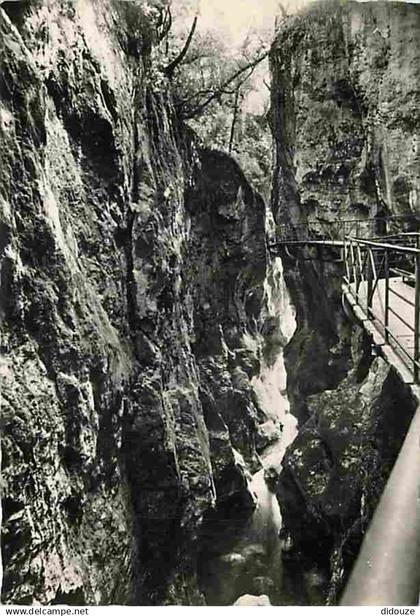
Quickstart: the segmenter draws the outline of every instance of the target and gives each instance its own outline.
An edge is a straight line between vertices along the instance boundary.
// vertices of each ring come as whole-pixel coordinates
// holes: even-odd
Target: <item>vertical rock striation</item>
[[[278,225],[286,223],[315,225],[342,219],[368,218],[380,215],[416,213],[420,211],[419,119],[420,79],[418,40],[420,32],[420,8],[415,4],[391,2],[322,2],[283,22],[271,51],[272,89],[272,118],[275,141],[275,167],[272,208]],[[408,426],[416,402],[397,374],[380,358],[372,359],[369,339],[341,310],[341,265],[333,262],[339,255],[333,250],[306,250],[284,257],[285,277],[296,310],[297,330],[285,353],[291,409],[300,420],[300,433],[286,455],[278,493],[285,527],[304,559],[321,562],[329,569],[331,577],[329,603],[336,601]]]
[[[154,17],[129,3],[87,0],[64,2],[2,2],[0,9],[1,76],[0,81],[0,199],[1,251],[3,518],[4,603],[88,603],[199,604],[204,602],[196,581],[198,534],[204,516],[230,502],[252,510],[254,504],[247,485],[247,472],[259,467],[254,438],[265,418],[249,383],[259,372],[265,341],[276,344],[265,282],[271,266],[266,252],[265,207],[234,161],[222,153],[201,150],[174,114],[168,85],[159,81],[150,54],[156,32]]]

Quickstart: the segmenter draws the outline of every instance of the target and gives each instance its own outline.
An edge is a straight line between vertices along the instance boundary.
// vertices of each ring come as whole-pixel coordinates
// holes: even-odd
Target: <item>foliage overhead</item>
[[[177,114],[194,129],[206,147],[218,148],[234,155],[257,189],[268,195],[271,168],[271,138],[267,118],[268,92],[264,83],[268,73],[268,50],[271,43],[271,34],[251,28],[240,45],[234,45],[216,28],[211,29],[203,27],[196,0],[134,0],[143,17],[155,27],[148,78],[154,89],[165,86],[165,81],[170,80]],[[249,102],[253,97],[259,99],[258,111],[249,109]],[[263,106],[261,90],[265,91],[266,106]]]

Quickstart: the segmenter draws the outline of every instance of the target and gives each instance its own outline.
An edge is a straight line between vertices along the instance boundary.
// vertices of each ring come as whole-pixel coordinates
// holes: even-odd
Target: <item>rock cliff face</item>
[[[318,4],[282,23],[270,56],[273,81],[272,117],[276,150],[273,207],[277,225],[306,223],[315,230],[321,223],[380,215],[416,213],[420,210],[419,182],[420,78],[418,40],[420,33],[420,7],[403,3],[379,3],[330,2]],[[396,373],[380,358],[372,359],[369,339],[341,310],[341,265],[333,262],[339,254],[325,249],[320,253],[300,250],[284,258],[286,280],[296,310],[297,330],[285,353],[291,409],[300,418],[300,433],[286,455],[279,488],[279,499],[285,526],[284,532],[290,534],[304,558],[321,562],[329,569],[331,578],[329,602],[334,603],[356,554],[364,530],[376,504],[414,410],[413,398]]]
[[[344,218],[359,218],[371,213],[402,214],[420,209],[419,101],[420,95],[419,51],[416,43],[420,27],[420,10],[415,4],[392,2],[331,2],[316,3],[306,13],[287,19],[279,33],[271,55],[274,84],[273,92],[278,164],[283,170],[274,182],[275,202],[288,201],[289,220],[333,220],[337,216]]]
[[[3,2],[0,7],[0,237],[1,385],[2,389],[3,601],[16,603],[137,604],[203,604],[196,563],[203,523],[237,508],[249,513],[254,506],[247,479],[260,465],[258,455],[267,419],[252,386],[274,362],[284,340],[278,320],[281,289],[281,268],[267,256],[265,206],[234,161],[223,153],[201,149],[194,136],[175,116],[169,87],[155,67],[152,50],[157,28],[155,9],[113,0],[37,1]],[[319,222],[384,214],[416,212],[420,209],[419,112],[420,93],[419,8],[402,3],[347,3],[322,4],[284,22],[272,51],[273,95],[272,116],[276,149],[273,210],[277,223]],[[301,558],[327,566],[331,577],[329,602],[335,602],[413,413],[414,401],[397,374],[380,357],[372,358],[369,338],[341,310],[340,268],[333,253],[323,253],[323,261],[284,256],[285,277],[296,312],[297,330],[285,354],[291,408],[300,421],[300,433],[285,459],[278,490],[285,528]]]
[[[266,420],[249,383],[259,373],[262,356],[279,343],[267,289],[275,287],[275,274],[266,252],[265,207],[234,161],[222,153],[199,150],[192,135],[175,118],[167,85],[158,82],[149,52],[155,35],[154,19],[130,3],[87,0],[61,3],[47,2],[2,2],[0,9],[1,76],[0,81],[0,193],[1,249],[3,516],[3,602],[83,603],[203,604],[196,580],[196,558],[199,530],[204,516],[230,502],[251,510],[254,504],[247,485],[247,472],[260,466],[254,443],[258,425]]]

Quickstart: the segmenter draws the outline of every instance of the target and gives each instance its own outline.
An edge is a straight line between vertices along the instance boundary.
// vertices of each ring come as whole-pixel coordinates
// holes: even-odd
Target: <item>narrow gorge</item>
[[[233,154],[207,146],[180,114],[171,80],[161,74],[155,52],[159,34],[153,6],[163,4],[106,0],[0,2],[0,247],[2,514],[2,603],[24,605],[244,605],[337,605],[416,408],[418,400],[395,368],[374,348],[372,338],[342,303],[342,262],[336,249],[271,249],[283,226],[296,230],[302,222],[310,229],[339,220],[420,213],[420,6],[408,3],[335,1],[316,3],[279,21],[270,52],[271,92],[270,125],[273,141],[271,201],[259,194]]]

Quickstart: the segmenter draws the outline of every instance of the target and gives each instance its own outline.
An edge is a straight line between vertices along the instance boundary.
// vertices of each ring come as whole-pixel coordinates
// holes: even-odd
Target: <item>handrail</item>
[[[401,215],[401,214],[385,216],[360,218],[342,219],[337,220],[333,221],[319,220],[303,222],[294,223],[287,223],[293,226],[306,226],[311,225],[315,223],[324,224],[329,224],[358,223],[362,223],[374,221],[385,222],[389,221],[393,222],[397,221],[406,222],[413,222],[411,221],[420,222],[420,216],[417,214],[411,213],[409,214]]]
[[[362,310],[362,318],[374,321],[388,348],[392,347],[402,361],[409,367],[414,383],[418,384],[420,380],[420,232],[411,231],[386,235],[387,222],[414,222],[419,229],[419,217],[389,217],[382,220],[384,233],[375,237],[376,233],[366,233],[372,224],[379,230],[381,219],[364,219],[331,223],[327,229],[327,223],[318,223],[315,229],[307,224],[289,226],[294,238],[290,241],[311,244],[311,237],[326,245],[331,245],[330,238],[343,240],[342,254],[344,263],[345,292]],[[420,407],[418,407],[367,532],[341,602],[344,606],[367,605],[417,605],[419,600],[420,572]],[[406,276],[415,281],[414,302],[410,301],[390,286],[390,280],[397,269],[398,280],[401,281],[400,273],[407,267],[415,272],[406,272]],[[414,311],[405,320],[406,310],[397,311],[398,301],[391,305],[391,293],[410,304]],[[370,239],[354,236],[359,235],[360,225],[348,231],[350,224],[363,223],[362,233]],[[384,317],[377,309],[379,296],[384,300]],[[286,247],[289,240],[286,233],[278,243]],[[395,327],[395,318],[408,328]],[[416,240],[416,248],[407,244]],[[304,233],[299,238],[299,232],[303,227]],[[360,291],[362,287],[366,293],[366,297]],[[420,391],[417,387],[417,403]],[[361,306],[362,299],[366,306]],[[407,329],[413,333],[406,334]]]
[[[420,249],[412,247],[379,242],[375,240],[367,240],[360,238],[353,238],[349,236],[345,236],[347,241],[354,241],[360,244],[373,247],[379,249],[385,249],[396,250],[399,252],[414,254],[420,254]]]
[[[414,382],[419,383],[420,377],[420,235],[416,236],[417,247],[392,244],[375,240],[368,240],[346,236],[343,251],[345,266],[344,282],[357,304],[361,307],[362,298],[366,305],[362,308],[367,317],[381,327],[385,342],[395,349],[400,358],[412,373]],[[398,265],[400,258],[405,260],[405,268],[407,261],[414,261],[413,266],[414,273],[406,273],[415,281],[414,302],[409,300],[390,286],[390,279],[396,270],[390,263],[390,255],[396,256]],[[413,314],[405,318],[405,314],[397,310],[390,300],[390,293],[402,300],[414,309]],[[412,333],[408,334],[397,334],[398,330],[393,332],[390,328],[390,316],[399,322]],[[384,313],[382,318],[378,310],[373,310],[373,302],[380,299],[383,304]],[[379,285],[380,279],[384,283]]]
[[[341,601],[342,606],[370,605],[405,606],[418,604],[420,581],[420,509],[419,505],[420,483],[420,409],[418,407],[404,442],[363,541],[362,547]]]
[[[404,232],[392,234],[385,235],[380,237],[383,239],[406,237],[418,237],[420,234],[418,231],[414,231],[410,232]]]
[[[351,235],[357,237],[361,236],[370,238],[387,236],[392,237],[396,237],[402,235],[416,234],[420,224],[420,216],[412,214],[381,217],[359,218],[329,221],[319,220],[283,224],[278,227],[278,233],[277,242],[281,244],[293,241],[304,241],[313,238],[320,240],[335,239],[343,239],[344,235]],[[400,231],[391,234],[390,224],[395,227],[400,227]]]
[[[342,606],[369,605],[417,605],[419,600],[420,575],[420,408],[418,406],[402,447],[363,541],[362,546],[341,601]],[[419,383],[420,366],[420,237],[417,233],[416,248],[384,242],[347,237],[344,245],[345,273],[344,279],[347,291],[359,305],[361,301],[360,286],[364,281],[366,292],[366,308],[364,314],[382,327],[385,342],[398,351],[399,358],[410,368],[415,384]],[[389,265],[392,254],[399,265],[402,258],[405,266],[414,261],[414,274],[408,273],[415,281],[415,292],[414,303],[390,287],[390,279],[396,268]],[[390,294],[394,294],[414,308],[414,312],[406,319],[391,305]],[[388,322],[390,314],[402,322],[412,334],[403,334]],[[382,294],[384,313],[383,321],[373,303],[375,292]],[[413,341],[413,348],[405,348],[401,342],[403,337]],[[417,404],[420,392],[416,387]],[[405,270],[397,269],[397,275]]]

